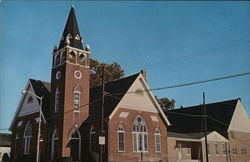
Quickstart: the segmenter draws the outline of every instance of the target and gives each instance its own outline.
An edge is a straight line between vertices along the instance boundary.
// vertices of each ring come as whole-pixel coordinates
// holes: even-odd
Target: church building
[[[74,8],[72,6],[58,47],[53,50],[51,74],[51,82],[47,82],[34,79],[29,79],[26,86],[18,106],[10,128],[12,132],[11,158],[20,161],[25,161],[34,162],[37,158],[42,162],[65,161],[90,162],[92,161],[111,162],[133,162],[137,161],[158,162],[167,162],[168,157],[167,152],[167,126],[170,124],[151,91],[148,91],[149,88],[143,71],[121,79],[106,83],[104,86],[89,88],[90,76],[90,70],[89,61],[91,52],[89,46],[83,46],[83,39],[78,28]],[[37,138],[40,131],[40,140]]]

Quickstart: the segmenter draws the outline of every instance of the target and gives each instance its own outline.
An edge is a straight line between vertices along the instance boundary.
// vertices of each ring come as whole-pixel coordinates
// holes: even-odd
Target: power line
[[[221,77],[205,80],[194,82],[179,84],[170,86],[166,86],[155,88],[150,89],[140,90],[140,92],[155,91],[159,90],[168,89],[181,87],[188,86],[192,85],[205,83],[221,80],[232,78],[248,75],[250,74],[250,72],[247,72],[238,74],[230,75],[229,75]],[[138,91],[132,91],[128,92],[123,92],[113,93],[112,95],[128,94],[133,93],[138,93]]]
[[[76,109],[71,109],[67,111],[53,116],[48,118],[46,118],[46,122],[47,121],[57,118],[66,114],[70,112],[75,110]],[[101,100],[101,98],[99,98],[95,100],[90,103],[86,104],[80,106],[79,109],[83,108],[84,107],[95,103]],[[26,127],[26,125],[21,126],[11,127],[14,129],[22,127]],[[0,128],[0,130],[8,130],[11,128]],[[36,122],[32,123],[30,124],[36,124]]]
[[[174,88],[182,87],[184,86],[188,86],[192,85],[205,83],[210,82],[221,80],[237,77],[248,75],[250,74],[250,72],[245,72],[247,73],[242,73],[238,74],[230,75],[222,77],[215,78],[201,81],[187,83],[174,85],[170,86],[167,86],[155,88],[142,90],[140,92],[154,91],[159,90]],[[74,111],[74,109],[70,109],[72,110],[69,110],[65,112],[54,116],[46,119],[46,120],[50,120],[61,116],[72,111]],[[111,95],[129,94],[132,93],[138,93],[138,91],[133,91],[129,92],[121,92],[110,94]],[[89,103],[85,105],[81,105],[80,108],[84,107],[85,106],[89,105],[100,100],[101,99],[97,99],[97,100],[91,103]],[[7,130],[10,128],[0,128],[0,130]]]
[[[189,59],[196,57],[199,57],[205,55],[205,54],[217,51],[224,49],[232,48],[236,47],[240,45],[249,44],[249,40],[243,40],[223,47],[219,47],[211,49],[205,50],[207,51],[203,51],[195,52],[190,54],[186,54],[186,55],[173,58],[165,58],[162,60],[154,63],[148,64],[144,66],[139,66],[132,68],[128,69],[127,72],[130,72],[135,70],[136,69],[148,66],[149,67],[144,69],[151,69],[159,66],[168,64],[173,63],[178,61],[178,62]],[[221,54],[223,53],[218,53]]]

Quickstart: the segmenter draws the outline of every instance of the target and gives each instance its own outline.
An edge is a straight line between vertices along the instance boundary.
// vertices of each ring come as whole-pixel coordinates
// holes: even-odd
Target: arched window
[[[85,65],[85,58],[86,58],[84,54],[80,54],[79,59],[80,59],[80,63],[81,65]]]
[[[120,124],[118,127],[118,132],[117,130],[118,134],[118,152],[124,152],[125,150],[125,132],[124,127]]]
[[[71,51],[69,54],[69,61],[72,63],[76,63],[76,55],[74,51]]]
[[[56,66],[60,64],[60,55],[58,55],[60,54],[56,55],[55,63],[55,67]]]
[[[74,89],[73,93],[74,95],[74,110],[80,110],[80,93],[81,95],[80,89],[77,85]]]
[[[148,139],[146,123],[145,122],[139,114],[134,121],[133,126],[133,148],[134,152],[147,152],[148,150]]]
[[[59,112],[60,106],[60,92],[58,86],[55,93],[55,112]]]
[[[53,130],[55,131],[53,132],[51,142],[52,140],[51,151],[51,159],[54,160],[57,156],[58,158],[59,152],[58,142],[59,140],[58,131],[57,130]]]
[[[76,128],[74,131],[72,131],[70,138],[70,156],[71,156],[73,161],[79,161],[81,158],[81,137],[79,132]]]
[[[157,152],[161,152],[161,138],[160,131],[157,127],[154,132],[155,140],[155,151]]]
[[[66,59],[65,52],[62,52],[61,55],[61,64],[63,64],[64,63]]]
[[[28,104],[33,102],[33,98],[30,96],[27,101]]]
[[[95,152],[96,150],[96,146],[95,148],[96,144],[96,133],[94,129],[94,126],[91,126],[90,130],[90,134],[89,138],[90,136],[89,142],[90,140],[89,148],[90,152]]]
[[[24,154],[29,154],[30,150],[30,145],[32,134],[32,128],[30,122],[28,122],[24,131]]]
[[[15,141],[15,153],[19,152],[17,151],[18,149],[17,148],[19,143],[18,142],[19,138],[19,134],[17,133],[16,132]]]

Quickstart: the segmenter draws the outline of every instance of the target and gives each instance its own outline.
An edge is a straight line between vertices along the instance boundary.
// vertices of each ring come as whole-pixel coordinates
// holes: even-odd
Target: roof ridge
[[[40,81],[44,83],[49,83],[50,85],[51,82],[41,80],[30,78],[29,79],[29,80]]]
[[[105,85],[114,83],[125,79],[128,79],[135,76],[139,75],[141,73],[137,73],[123,78],[118,79],[105,83]],[[94,89],[99,87],[103,85],[100,85],[96,86],[89,89]]]
[[[226,102],[230,102],[240,100],[240,98],[236,98],[234,99],[228,100],[224,100],[216,102],[213,102],[205,104],[206,105],[210,105],[222,103]],[[180,107],[173,110],[184,109],[185,109],[197,107],[203,106],[203,104],[199,104],[201,105],[193,105],[185,107],[182,106]],[[170,111],[172,111],[171,109]]]

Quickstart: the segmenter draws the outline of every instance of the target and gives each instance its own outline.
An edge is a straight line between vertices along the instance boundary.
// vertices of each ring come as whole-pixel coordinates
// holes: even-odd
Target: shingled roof
[[[138,73],[125,78],[124,78],[105,84],[105,92],[109,94],[105,96],[104,113],[104,118],[107,118],[113,111],[117,105],[131,86],[139,75],[141,73]],[[91,89],[90,90],[90,99],[89,112],[89,116],[87,119],[87,121],[96,120],[100,119],[101,115],[101,102],[102,90],[102,86],[98,86]],[[112,96],[112,94],[117,94],[114,96]]]
[[[44,115],[47,116],[48,110],[50,107],[50,90],[51,84],[48,82],[47,82],[33,79],[29,79],[32,86],[35,94],[40,97],[43,97],[43,105],[42,107]],[[41,100],[37,99],[39,103],[41,102],[39,101]]]
[[[196,105],[198,106],[194,106],[183,108],[167,111],[165,113],[169,120],[172,125],[168,129],[169,132],[188,133],[202,132],[204,130],[203,125],[203,120],[201,117],[189,116],[187,115],[202,115],[203,111],[202,112],[203,105]],[[208,132],[215,131],[226,137],[228,128],[238,101],[238,99],[233,99],[235,100],[231,100],[219,102],[208,104],[206,104],[206,109],[207,115],[213,118],[214,119],[208,118],[207,119],[207,130]]]
[[[105,97],[105,101],[104,108],[105,106],[104,112],[104,116],[105,118],[109,116],[113,111],[122,98],[134,82],[139,75],[141,73],[138,73],[121,79],[106,83],[105,86],[105,91],[109,94],[115,94],[115,96],[110,95],[106,95]],[[96,86],[98,87],[91,88],[90,91],[90,95],[89,116],[86,121],[96,120],[100,119],[101,111],[101,102],[102,90],[102,86]],[[36,95],[40,96],[44,96],[43,105],[43,111],[46,115],[47,110],[44,108],[49,107],[50,99],[50,84],[51,83],[38,80],[30,79],[30,83],[31,83]]]

